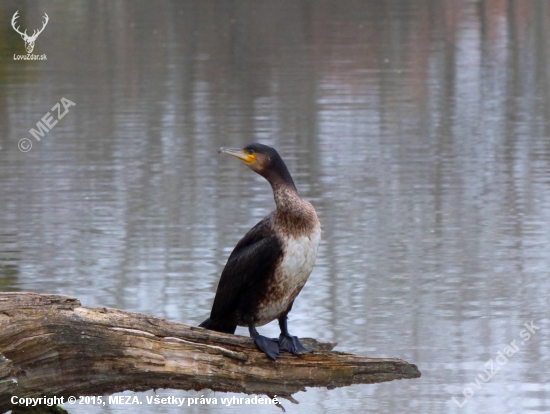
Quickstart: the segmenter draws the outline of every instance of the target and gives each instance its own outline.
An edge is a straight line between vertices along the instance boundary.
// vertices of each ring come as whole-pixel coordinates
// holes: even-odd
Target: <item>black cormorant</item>
[[[250,334],[258,348],[267,354],[269,358],[275,360],[281,349],[296,354],[311,352],[302,345],[296,336],[291,336],[287,329],[287,316],[291,309],[294,301],[309,277],[315,262],[321,237],[321,228],[314,207],[299,196],[291,176],[284,162],[275,149],[258,143],[253,143],[241,148],[221,148],[219,152],[237,157],[252,170],[266,178],[272,188],[276,205],[276,209],[250,230],[238,243],[231,254],[222,272],[210,316],[198,326],[221,332],[234,333],[237,325],[248,326]],[[281,331],[279,339],[270,339],[259,334],[255,328],[266,324],[277,318]]]

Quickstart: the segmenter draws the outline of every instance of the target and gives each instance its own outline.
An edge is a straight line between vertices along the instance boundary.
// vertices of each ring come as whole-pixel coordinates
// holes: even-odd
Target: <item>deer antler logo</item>
[[[45,20],[41,29],[39,30],[34,30],[32,36],[28,36],[25,29],[25,32],[21,32],[18,25],[16,28],[16,21],[18,17],[18,11],[16,11],[12,18],[11,24],[13,28],[16,32],[20,34],[25,43],[25,47],[28,54],[32,53],[35,45],[35,42],[39,34],[43,31],[47,24],[49,20],[48,14],[44,13],[44,18]]]

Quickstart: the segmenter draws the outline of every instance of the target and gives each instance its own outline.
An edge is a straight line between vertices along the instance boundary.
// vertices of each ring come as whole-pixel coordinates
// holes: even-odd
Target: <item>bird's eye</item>
[[[248,149],[247,151],[249,155],[252,155],[256,152],[252,149]]]

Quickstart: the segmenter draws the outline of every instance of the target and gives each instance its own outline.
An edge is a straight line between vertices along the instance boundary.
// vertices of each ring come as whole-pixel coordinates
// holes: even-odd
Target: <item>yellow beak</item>
[[[254,154],[250,154],[246,152],[243,149],[239,148],[223,148],[223,147],[219,149],[219,153],[223,153],[234,156],[242,161],[247,164],[249,164],[257,160]]]

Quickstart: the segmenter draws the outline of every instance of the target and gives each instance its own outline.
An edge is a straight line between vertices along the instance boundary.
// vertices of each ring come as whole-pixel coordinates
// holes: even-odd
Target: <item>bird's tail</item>
[[[233,325],[228,323],[218,322],[214,322],[209,318],[206,319],[206,320],[202,322],[199,326],[207,329],[219,332],[226,333],[234,334],[234,333],[236,329],[236,325]]]

